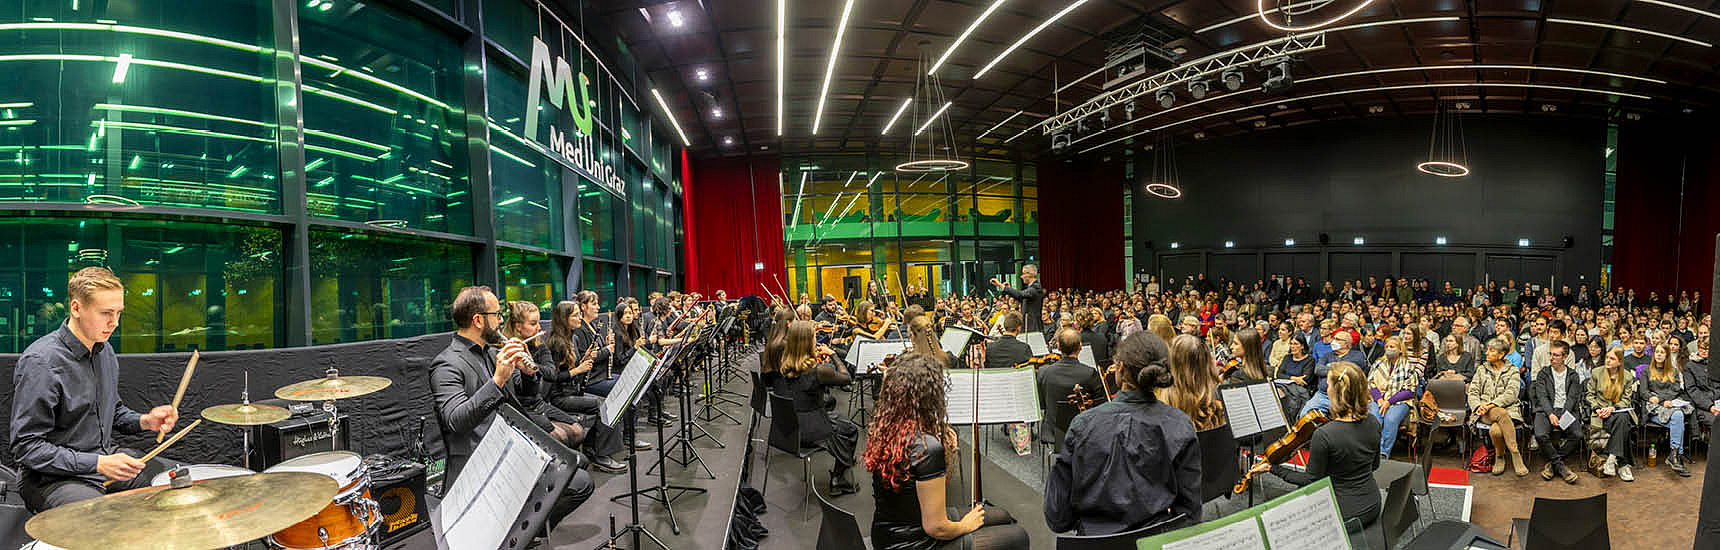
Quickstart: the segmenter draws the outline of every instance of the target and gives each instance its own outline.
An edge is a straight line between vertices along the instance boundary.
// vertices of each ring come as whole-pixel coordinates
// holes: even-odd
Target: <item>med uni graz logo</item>
[[[538,105],[543,87],[548,86],[550,103],[558,109],[571,105],[570,114],[580,134],[590,136],[593,131],[592,97],[589,78],[582,72],[578,73],[578,85],[575,87],[574,73],[565,58],[558,55],[554,57],[552,66],[550,51],[546,43],[534,36],[532,40],[532,51],[524,127],[525,138],[537,140]]]

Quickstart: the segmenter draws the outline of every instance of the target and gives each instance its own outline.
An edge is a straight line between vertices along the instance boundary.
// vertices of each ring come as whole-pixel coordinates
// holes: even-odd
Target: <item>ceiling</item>
[[[1646,119],[1690,116],[1720,104],[1720,51],[1709,44],[1720,41],[1720,0],[1333,0],[1291,22],[1309,25],[1367,2],[1360,11],[1326,27],[1326,47],[1294,56],[1292,87],[1276,95],[1260,91],[1263,73],[1250,70],[1238,92],[1214,85],[1214,93],[1196,103],[1179,83],[1171,110],[1144,96],[1131,119],[1112,108],[1108,127],[1093,116],[1064,152],[1091,152],[1147,143],[1152,129],[1186,139],[1201,139],[1341,118],[1426,115],[1442,105],[1468,112]],[[812,128],[844,1],[787,0],[782,134],[777,136],[776,0],[618,0],[598,9],[598,20],[612,26],[659,90],[698,156],[906,149],[914,125],[907,114],[886,135],[880,131],[915,89],[922,54],[935,61],[992,4],[994,0],[854,0],[815,135]],[[1004,57],[978,80],[972,77],[1019,38],[1069,6],[1073,0],[1005,0],[936,71],[950,108],[933,128],[950,123],[960,155],[1035,155],[1051,150],[1051,138],[1032,126],[1104,93],[1105,74],[1068,84],[1103,67],[1112,42],[1141,28],[1168,58],[1152,58],[1147,75],[1208,56],[1287,36],[1256,17],[1256,0],[1086,0]],[[1270,10],[1282,0],[1264,0]]]

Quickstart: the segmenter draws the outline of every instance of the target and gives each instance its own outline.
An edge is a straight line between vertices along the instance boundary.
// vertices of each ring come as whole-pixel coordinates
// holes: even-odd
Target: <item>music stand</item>
[[[712,407],[716,401],[739,407],[742,403],[727,396],[743,397],[738,394],[718,387],[726,381],[730,362],[727,348],[728,334],[733,324],[734,318],[724,313],[718,316],[722,318],[717,323],[717,329],[709,332],[711,336],[709,346],[717,349],[715,354],[718,358],[716,369],[722,370],[714,385],[712,378],[712,368],[708,363],[704,371],[704,395],[698,399],[704,404],[698,420],[708,422],[714,421],[717,417],[724,417],[738,425],[742,424],[739,420],[725,411]]]
[[[1276,394],[1273,382],[1269,381],[1221,384],[1216,388],[1224,405],[1228,424],[1231,429],[1233,439],[1240,440],[1247,438],[1250,442],[1250,451],[1253,455],[1254,442],[1259,440],[1259,435],[1274,428],[1289,428]],[[1252,504],[1254,485],[1249,485],[1249,499]]]
[[[638,488],[637,451],[632,443],[635,439],[635,410],[638,399],[646,393],[643,389],[649,386],[666,368],[667,362],[659,361],[648,353],[635,355],[618,379],[609,396],[605,399],[598,421],[613,426],[620,421],[627,449],[629,492],[621,496],[628,497],[631,516],[630,523],[612,534],[598,550],[610,548],[625,535],[632,534],[632,549],[640,549],[641,533],[666,550],[670,548],[640,523],[638,498],[642,492]],[[666,490],[674,487],[659,486],[655,489],[660,493],[658,498],[674,517],[670,503],[673,499],[667,496]]]
[[[726,446],[702,426],[692,422],[691,413],[691,373],[687,367],[674,370],[680,378],[678,395],[680,428],[669,439],[667,446],[659,445],[659,458],[647,473],[663,468],[665,460],[671,460],[686,468],[697,461],[709,478],[715,480],[715,476],[692,443],[700,438],[708,438],[721,448]],[[681,355],[698,354],[699,361],[706,362],[710,359],[710,343],[718,331],[701,330],[702,324],[696,324],[689,329],[693,333],[691,342],[685,342]],[[681,357],[677,363],[685,365],[692,361],[686,357]],[[680,452],[679,459],[670,453],[677,448]]]
[[[446,541],[451,529],[461,530],[457,537],[491,538],[499,533],[467,533],[467,525],[494,530],[497,522],[485,522],[481,516],[467,516],[486,511],[486,504],[520,501],[520,506],[511,523],[501,524],[499,550],[520,550],[530,544],[535,534],[544,528],[553,503],[579,471],[580,459],[573,450],[555,440],[512,406],[505,404],[497,408],[488,434],[482,439],[459,479],[449,480],[449,488],[435,517],[440,525],[436,538],[443,547],[453,547]],[[514,450],[506,447],[527,441],[539,453],[548,457],[546,465],[528,485],[498,482],[497,478],[523,474],[518,468],[502,468],[502,462]],[[478,463],[480,450],[486,455],[497,454],[496,462]],[[441,521],[445,513],[457,514],[450,520]],[[492,440],[491,434],[508,438],[508,441]],[[467,541],[462,540],[463,547],[471,547]],[[470,483],[460,483],[470,477]],[[478,547],[488,547],[486,542]]]

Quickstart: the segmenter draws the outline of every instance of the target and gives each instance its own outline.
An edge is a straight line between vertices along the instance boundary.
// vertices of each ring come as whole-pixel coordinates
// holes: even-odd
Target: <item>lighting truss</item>
[[[1045,134],[1055,133],[1085,118],[1143,96],[1149,97],[1159,90],[1211,74],[1216,74],[1230,68],[1257,63],[1269,59],[1322,49],[1326,47],[1325,33],[1299,36],[1292,35],[1258,44],[1250,47],[1217,54],[1196,60],[1100,95],[1078,106],[1040,122],[1037,126]]]

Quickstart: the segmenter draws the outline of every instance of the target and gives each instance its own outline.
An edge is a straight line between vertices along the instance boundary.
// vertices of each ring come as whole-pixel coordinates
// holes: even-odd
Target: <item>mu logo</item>
[[[532,40],[532,50],[524,132],[526,138],[535,140],[537,136],[538,106],[543,88],[547,86],[550,103],[557,108],[571,107],[569,112],[580,134],[584,136],[592,136],[594,119],[592,111],[593,103],[589,79],[583,72],[574,73],[565,58],[558,55],[552,59],[548,45],[535,35]],[[575,74],[578,76],[577,87],[574,78]]]

